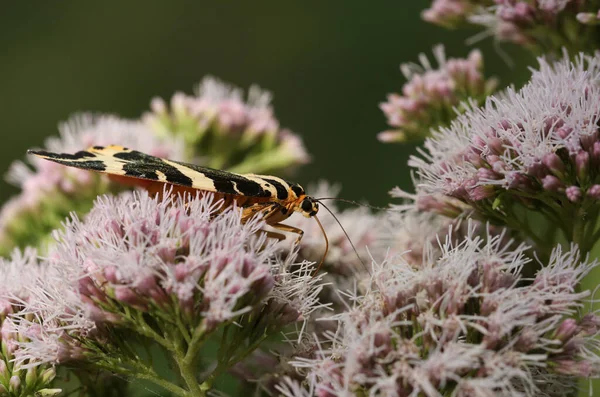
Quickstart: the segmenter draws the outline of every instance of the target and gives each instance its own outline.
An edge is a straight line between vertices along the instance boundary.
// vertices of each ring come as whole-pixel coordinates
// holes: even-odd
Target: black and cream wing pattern
[[[252,197],[274,198],[285,200],[289,190],[298,186],[273,176],[265,176],[250,174],[238,174],[157,157],[116,145],[108,146],[93,146],[86,150],[79,151],[73,154],[65,153],[57,153],[41,150],[29,150],[28,153],[64,165],[108,174],[182,186],[203,191]]]

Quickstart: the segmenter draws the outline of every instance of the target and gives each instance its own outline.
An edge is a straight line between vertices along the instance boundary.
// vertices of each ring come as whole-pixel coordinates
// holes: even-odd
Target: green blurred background
[[[135,119],[146,110],[153,95],[169,99],[176,90],[190,91],[204,75],[210,74],[245,88],[254,82],[273,92],[275,113],[283,125],[301,134],[314,161],[293,178],[303,184],[321,179],[340,182],[343,187],[342,196],[349,199],[365,199],[380,206],[388,202],[387,192],[396,185],[410,189],[410,175],[405,162],[416,146],[381,144],[374,137],[387,126],[378,105],[389,92],[399,91],[404,81],[398,67],[400,63],[416,61],[420,51],[431,55],[432,45],[445,43],[448,56],[466,56],[470,48],[463,43],[476,32],[452,32],[421,22],[419,14],[430,2],[400,0],[371,2],[342,0],[281,2],[277,1],[111,1],[99,2],[5,2],[0,17],[0,73],[1,79],[0,112],[3,121],[0,169],[4,172],[14,159],[22,158],[27,148],[42,145],[45,137],[56,134],[56,124],[76,111],[108,112]],[[524,66],[534,60],[504,46],[517,66],[510,69],[492,40],[481,42],[488,74],[498,76],[503,84],[521,84],[529,74]],[[0,196],[2,201],[17,191],[2,181]]]

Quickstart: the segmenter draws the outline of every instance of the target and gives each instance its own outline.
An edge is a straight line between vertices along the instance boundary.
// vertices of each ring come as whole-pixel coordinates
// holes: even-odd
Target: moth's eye
[[[313,206],[311,201],[309,200],[303,200],[302,205],[301,203],[301,208],[304,212],[308,212],[311,211]]]

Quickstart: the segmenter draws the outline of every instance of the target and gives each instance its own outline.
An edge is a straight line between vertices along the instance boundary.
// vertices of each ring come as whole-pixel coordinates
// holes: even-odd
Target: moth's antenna
[[[325,241],[325,251],[323,255],[319,264],[313,273],[313,277],[318,273],[323,264],[328,253],[329,247],[329,241],[323,226],[317,216],[315,214],[314,218],[318,224],[323,234]]]
[[[323,206],[333,217],[342,230],[348,240],[356,255],[359,260],[366,271],[370,274],[370,273],[369,269],[360,256],[356,248],[345,229],[344,228],[341,223],[336,216],[326,205],[321,202],[319,203],[323,205]],[[316,199],[315,199],[315,201],[320,201]]]
[[[380,210],[394,212],[394,210],[389,208],[379,207],[354,201],[341,198],[333,197],[328,197],[324,198],[315,199],[316,201],[325,200],[331,200],[340,201],[352,204],[369,208],[376,210]]]

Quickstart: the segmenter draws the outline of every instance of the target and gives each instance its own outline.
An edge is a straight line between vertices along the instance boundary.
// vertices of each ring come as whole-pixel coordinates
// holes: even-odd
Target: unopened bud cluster
[[[595,43],[591,39],[594,27],[585,25],[597,25],[598,4],[577,0],[434,0],[429,8],[422,12],[422,17],[425,21],[449,28],[454,28],[471,25],[481,26],[498,40],[512,42],[532,49],[539,53],[548,50],[558,52],[562,46],[575,50],[592,50]]]
[[[309,162],[309,157],[299,136],[286,129],[281,128],[270,104],[271,94],[255,86],[250,87],[247,100],[244,100],[242,90],[228,85],[212,77],[207,77],[199,84],[195,95],[187,95],[181,92],[175,93],[168,106],[161,98],[154,98],[151,104],[152,112],[144,116],[146,123],[160,136],[171,136],[182,137],[185,142],[189,159],[198,157],[206,166],[241,173],[270,173],[280,171]]]
[[[438,66],[437,70],[432,68],[425,55],[421,55],[422,66],[411,64],[402,65],[401,69],[408,82],[402,87],[402,94],[389,94],[386,102],[379,105],[393,130],[381,132],[377,138],[384,142],[394,142],[423,139],[428,136],[431,128],[448,125],[460,110],[459,104],[469,99],[479,102],[495,90],[497,83],[495,79],[486,80],[483,75],[483,62],[481,54],[478,50],[472,50],[466,59],[446,59],[443,46],[434,47],[434,53]]]

